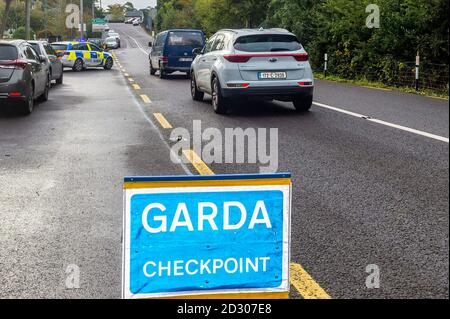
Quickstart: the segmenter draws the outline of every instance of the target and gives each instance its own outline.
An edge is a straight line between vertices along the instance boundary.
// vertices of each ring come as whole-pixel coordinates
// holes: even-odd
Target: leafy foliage
[[[423,62],[438,64],[448,64],[449,43],[448,0],[309,0],[159,0],[157,29],[162,30],[175,27],[202,28],[209,36],[221,28],[230,28],[283,27],[295,33],[310,54],[313,66],[317,69],[323,68],[324,54],[328,53],[330,70],[337,75],[350,78],[360,76],[370,79],[371,77],[388,82],[406,67],[403,62],[413,62],[418,51]],[[374,2],[380,7],[381,28],[369,29],[366,25],[366,7]]]

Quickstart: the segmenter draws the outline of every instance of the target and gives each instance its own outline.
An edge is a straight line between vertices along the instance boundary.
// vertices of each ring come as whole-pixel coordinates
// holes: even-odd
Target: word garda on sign
[[[289,265],[291,186],[291,175],[286,173],[265,175],[230,175],[163,177],[125,177],[124,190],[123,298],[153,298],[186,296],[203,297],[273,298],[287,297],[289,290]]]

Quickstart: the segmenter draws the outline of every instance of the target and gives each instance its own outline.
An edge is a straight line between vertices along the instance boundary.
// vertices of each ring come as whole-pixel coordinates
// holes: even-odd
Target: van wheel
[[[79,72],[83,71],[84,67],[84,64],[82,59],[77,59],[74,63],[73,68],[72,66],[73,71],[78,72]]]
[[[161,64],[160,63],[159,75],[160,79],[166,79],[167,75],[167,74],[164,70]]]
[[[153,66],[151,62],[151,60],[149,64],[150,64],[150,75],[155,75],[157,70],[153,68]]]
[[[220,82],[219,82],[218,78],[214,78],[212,82],[212,100],[213,106],[215,113],[220,114],[226,114],[228,110],[229,106],[229,99],[224,98],[222,95]]]
[[[306,112],[310,110],[312,106],[313,101],[313,97],[312,95],[304,97],[295,99],[293,102],[295,108],[297,112]]]
[[[192,73],[191,78],[191,95],[193,100],[198,101],[203,101],[204,96],[204,92],[199,91],[197,85],[194,73]]]

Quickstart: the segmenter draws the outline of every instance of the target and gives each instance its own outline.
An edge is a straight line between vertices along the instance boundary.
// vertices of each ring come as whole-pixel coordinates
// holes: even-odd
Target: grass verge
[[[346,79],[331,75],[329,75],[325,78],[322,72],[314,72],[315,79],[322,80],[326,80],[335,82],[352,84],[354,85],[366,87],[381,89],[396,91],[407,93],[411,93],[435,98],[439,98],[449,100],[449,96],[448,93],[433,91],[435,90],[423,89],[417,91],[413,88],[409,87],[399,87],[389,86],[379,82],[374,82],[362,79]]]

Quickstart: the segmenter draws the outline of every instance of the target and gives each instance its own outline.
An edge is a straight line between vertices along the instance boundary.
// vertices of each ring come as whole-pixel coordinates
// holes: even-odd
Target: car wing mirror
[[[39,55],[39,60],[42,64],[43,63],[47,62],[47,59],[45,55]]]
[[[196,48],[192,51],[193,55],[197,56],[198,55],[202,55],[203,53],[203,49],[201,48]]]

